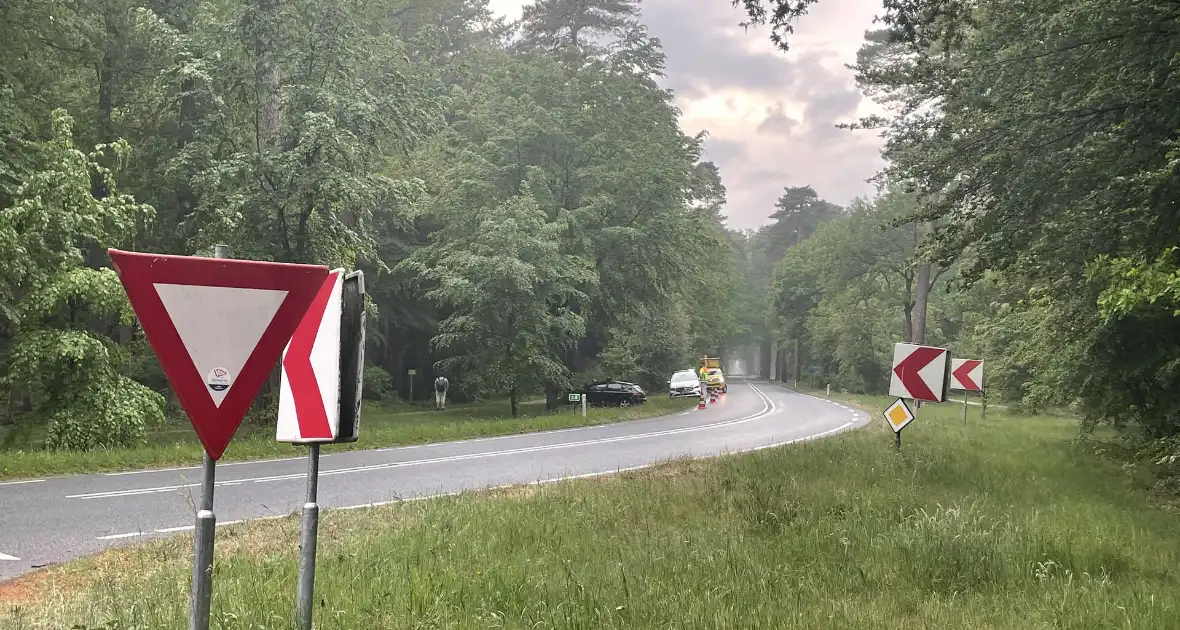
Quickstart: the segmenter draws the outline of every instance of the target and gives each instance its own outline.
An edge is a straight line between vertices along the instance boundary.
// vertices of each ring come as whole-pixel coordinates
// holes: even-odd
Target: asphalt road
[[[681,456],[705,456],[770,447],[829,435],[869,423],[867,414],[826,400],[795,393],[771,384],[731,381],[729,394],[706,410],[693,410],[657,418],[601,426],[406,447],[332,453],[327,445],[321,458],[319,503],[325,509],[345,509],[492,487],[597,475],[638,468]],[[200,490],[200,467],[73,476],[0,483],[0,580],[15,577],[36,568],[66,561],[116,546],[192,530]],[[220,525],[289,514],[302,508],[306,485],[306,458],[218,464],[214,507]]]

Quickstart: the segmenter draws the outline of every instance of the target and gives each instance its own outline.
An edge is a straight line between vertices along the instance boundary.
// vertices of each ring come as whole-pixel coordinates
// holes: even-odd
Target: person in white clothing
[[[448,379],[444,376],[439,375],[434,381],[435,399],[435,410],[440,411],[445,410],[446,395],[449,385]]]

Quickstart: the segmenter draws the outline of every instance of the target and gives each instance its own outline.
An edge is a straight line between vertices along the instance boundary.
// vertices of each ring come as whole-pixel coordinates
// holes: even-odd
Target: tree
[[[568,227],[564,222],[550,222],[526,188],[519,197],[478,211],[467,226],[455,226],[462,234],[444,234],[403,262],[432,286],[425,295],[454,311],[440,323],[432,345],[448,354],[438,365],[445,372],[460,372],[482,391],[506,391],[510,398],[513,418],[517,415],[518,395],[549,383],[568,383],[568,374],[559,357],[585,332],[584,318],[569,308],[571,302],[585,298],[582,288],[595,282],[593,272],[580,257],[560,253],[561,236]]]
[[[46,160],[44,168],[26,178],[14,193],[15,203],[0,213],[0,238],[5,244],[0,260],[0,311],[12,339],[7,376],[10,389],[18,385],[48,423],[47,447],[81,449],[132,445],[142,441],[147,425],[163,422],[163,397],[121,373],[129,354],[109,334],[119,321],[130,322],[133,315],[117,276],[110,268],[98,269],[86,264],[102,248],[128,243],[152,217],[152,209],[117,191],[112,171],[103,166],[106,157],[124,163],[129,149],[124,142],[97,146],[93,152],[84,153],[73,146],[73,119],[58,109],[53,118],[54,137],[40,149]],[[106,194],[100,199],[92,195],[92,182],[99,181]]]

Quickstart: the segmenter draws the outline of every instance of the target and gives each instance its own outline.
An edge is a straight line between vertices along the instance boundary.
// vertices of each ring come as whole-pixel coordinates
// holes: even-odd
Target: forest
[[[408,397],[412,368],[420,386],[445,373],[457,398],[545,396],[552,409],[564,388],[602,377],[629,379],[656,390],[703,353],[734,359],[805,385],[877,394],[887,389],[892,345],[901,340],[951,347],[954,356],[984,358],[989,401],[1076,413],[1090,426],[1114,425],[1139,447],[1180,454],[1180,215],[1175,204],[1180,185],[1179,7],[1161,0],[1095,2],[1088,0],[889,0],[852,66],[861,89],[890,113],[846,125],[881,134],[887,166],[877,177],[878,194],[839,207],[804,182],[787,182],[764,227],[740,232],[726,226],[723,174],[705,152],[707,129],[682,130],[673,92],[661,87],[665,59],[660,41],[647,32],[637,0],[536,0],[514,24],[494,17],[486,0],[8,0],[0,8],[0,371],[8,396],[0,425],[44,427],[48,449],[83,449],[136,444],[150,428],[181,413],[133,319],[105,248],[207,256],[215,243],[230,244],[235,257],[364,269],[371,303],[364,395],[387,403]],[[732,0],[785,51],[815,0]],[[277,375],[256,404],[259,418],[273,417]]]

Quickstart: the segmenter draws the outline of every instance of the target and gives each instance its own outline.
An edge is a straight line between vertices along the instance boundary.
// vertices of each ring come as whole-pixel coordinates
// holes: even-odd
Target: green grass
[[[960,424],[957,405],[927,406],[907,431],[900,455],[883,420],[851,434],[779,449],[701,462],[683,461],[624,475],[326,514],[321,523],[315,626],[321,630],[441,628],[881,629],[1170,628],[1180,619],[1180,533],[1175,516],[1150,503],[1116,464],[1090,456],[1075,447],[1076,424],[1062,418],[1017,416],[989,410],[987,420]],[[72,563],[0,590],[0,626],[8,630],[79,628],[185,628],[192,539],[173,538]],[[294,604],[298,521],[290,519],[228,527],[218,533],[214,603],[215,629],[288,628]],[[885,399],[856,399],[876,411]]]
[[[428,407],[403,406],[394,408],[366,407],[361,416],[360,441],[351,444],[325,446],[325,452],[425,443],[599,424],[662,415],[692,406],[695,402],[683,398],[672,400],[663,395],[653,395],[644,405],[627,408],[590,408],[586,419],[581,416],[580,408],[568,408],[552,413],[544,412],[543,401],[532,401],[519,405],[519,418],[511,418],[508,402],[449,406],[444,412],[434,412]],[[14,449],[0,450],[0,479],[36,477],[74,473],[98,472],[200,464],[203,452],[194,432],[187,422],[150,433],[148,444],[136,448],[102,449],[83,453]],[[275,442],[273,425],[264,427],[243,425],[223,456],[222,461],[238,461],[297,456],[305,452],[304,448]]]

